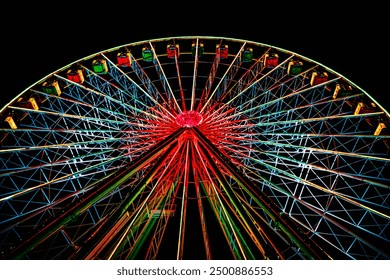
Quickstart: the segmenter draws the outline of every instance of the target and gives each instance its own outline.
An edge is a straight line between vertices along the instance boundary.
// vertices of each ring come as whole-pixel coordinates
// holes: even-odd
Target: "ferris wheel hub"
[[[184,111],[179,114],[176,118],[176,123],[181,126],[184,127],[191,127],[199,125],[203,120],[203,119],[202,115],[198,112],[191,110],[187,111]]]

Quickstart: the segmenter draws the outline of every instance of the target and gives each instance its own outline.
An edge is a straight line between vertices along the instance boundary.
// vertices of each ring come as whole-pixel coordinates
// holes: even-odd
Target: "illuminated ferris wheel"
[[[390,117],[388,112],[366,92],[348,79],[325,66],[301,55],[270,45],[232,38],[184,36],[148,40],[120,46],[94,54],[74,62],[45,77],[18,95],[1,110],[0,149],[0,257],[6,259],[390,259]]]

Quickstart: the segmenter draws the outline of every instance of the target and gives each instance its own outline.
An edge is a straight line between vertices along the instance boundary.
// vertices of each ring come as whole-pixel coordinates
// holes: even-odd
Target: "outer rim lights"
[[[176,119],[176,123],[181,126],[184,127],[191,127],[196,126],[202,123],[203,119],[202,115],[198,112],[190,110],[191,111],[184,111],[177,116]]]

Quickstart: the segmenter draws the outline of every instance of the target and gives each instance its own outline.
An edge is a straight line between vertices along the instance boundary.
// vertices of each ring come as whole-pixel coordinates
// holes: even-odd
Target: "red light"
[[[184,127],[191,127],[199,125],[202,122],[203,118],[201,114],[195,111],[184,111],[178,115],[176,119],[176,123],[181,126]]]

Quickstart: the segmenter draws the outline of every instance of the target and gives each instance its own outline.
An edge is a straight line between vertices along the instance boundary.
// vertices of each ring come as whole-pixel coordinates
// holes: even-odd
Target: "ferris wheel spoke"
[[[124,89],[125,96],[129,95],[130,99],[136,104],[139,102],[146,102],[149,100],[153,102],[153,104],[157,104],[159,98],[162,98],[162,95],[152,82],[143,69],[131,53],[130,51],[126,50],[126,53],[129,57],[130,62],[128,66],[131,66],[135,73],[137,78],[140,80],[144,88],[142,89],[141,85],[129,77],[128,73],[125,72],[125,69],[121,69],[119,66],[114,63],[103,53],[101,54],[109,63],[110,67],[108,68],[108,72],[113,79]],[[139,89],[142,94],[137,94]],[[108,86],[110,82],[106,82]],[[146,97],[147,99],[143,98]]]
[[[185,147],[183,147],[183,152],[185,159],[183,165],[184,170],[183,179],[182,202],[180,212],[180,218],[179,233],[177,248],[177,253],[176,257],[178,260],[183,259],[184,255],[184,248],[186,233],[186,225],[187,217],[188,195],[189,181],[190,159],[190,142],[186,140]]]
[[[175,49],[175,61],[177,77],[179,88],[181,102],[182,109],[181,110],[179,105],[176,105],[180,108],[179,109],[180,112],[185,111],[187,111],[186,99],[184,93],[183,85],[182,84],[182,80],[179,63],[178,56],[178,55]]]
[[[260,128],[267,133],[278,131],[286,131],[295,133],[299,131],[301,133],[311,133],[315,130],[322,134],[328,133],[331,134],[347,134],[354,133],[352,134],[366,133],[373,130],[372,128],[366,127],[366,131],[360,131],[359,125],[365,126],[366,117],[378,117],[382,115],[379,111],[375,113],[354,115],[334,115],[327,117],[318,117],[305,119],[287,120],[275,121],[262,123],[262,122],[253,124],[252,127]]]
[[[119,76],[121,80],[116,80],[121,88],[116,87],[109,82],[103,79],[99,76],[95,74],[91,74],[90,77],[96,77],[95,80],[98,79],[99,83],[90,83],[93,88],[100,89],[105,92],[109,92],[110,96],[109,98],[111,99],[111,95],[116,94],[113,96],[117,98],[118,105],[128,107],[136,112],[144,114],[149,114],[144,110],[149,108],[148,103],[153,102],[151,103],[155,105],[165,114],[167,118],[174,118],[171,112],[159,102],[158,98],[159,95],[164,100],[165,100],[147,76],[142,70],[141,66],[136,63],[132,63],[132,67],[136,68],[136,72],[139,78],[140,73],[144,73],[141,78],[145,79],[149,86],[145,89],[143,88],[130,77],[120,69],[114,65],[109,69],[116,69],[120,73],[110,73],[115,78]],[[129,96],[129,102],[124,101],[122,96]],[[145,109],[143,110],[136,107],[140,105]],[[158,96],[154,96],[150,95],[150,91],[153,95],[153,93]],[[126,77],[128,79],[123,79],[122,77]],[[145,96],[147,99],[141,97]]]
[[[259,79],[255,81],[245,81],[245,76],[242,76],[238,82],[234,83],[234,86],[228,90],[227,89],[223,90],[224,94],[221,98],[226,98],[229,96],[231,96],[230,100],[226,100],[226,102],[218,105],[219,105],[214,112],[212,112],[215,108],[217,104],[214,104],[211,108],[211,113],[211,114],[215,114],[219,112],[229,106],[234,102],[236,98],[240,98],[239,100],[245,102],[236,108],[240,109],[246,105],[244,104],[252,103],[259,96],[257,96],[250,100],[247,100],[243,101],[241,95],[247,91],[249,89],[252,93],[254,90],[250,88],[254,87],[255,90],[258,88],[258,84],[257,83],[261,81],[262,78]],[[260,89],[265,92],[268,91],[264,88]],[[250,73],[251,71],[247,70],[249,71],[245,73]],[[244,82],[241,82],[242,79],[244,79]],[[261,68],[262,71],[265,68]],[[259,74],[255,74],[256,77]],[[268,77],[266,73],[265,77]],[[268,86],[272,86],[270,85],[266,85],[266,87]],[[222,81],[218,84],[220,85]],[[272,73],[272,69],[270,73]],[[226,87],[223,83],[224,87]],[[242,50],[239,51],[242,52]],[[216,90],[218,89],[217,87]]]
[[[160,79],[159,79],[162,83],[163,84],[164,92],[168,95],[167,100],[170,101],[174,100],[173,101],[175,104],[179,112],[183,112],[179,105],[173,91],[162,66],[155,51],[153,44],[149,42],[150,49],[151,49],[154,55],[153,63]],[[176,59],[177,55],[176,53],[175,57]]]
[[[217,54],[216,59],[213,63],[211,70],[206,83],[206,86],[202,93],[201,100],[206,100],[202,108],[199,107],[203,104],[199,103],[198,109],[201,114],[210,103],[215,95],[217,100],[220,100],[222,96],[227,90],[228,86],[232,83],[232,80],[238,69],[237,65],[240,63],[240,55],[245,47],[246,43],[243,43],[239,50],[232,61],[230,63],[229,67],[228,67],[213,91],[210,95],[210,93],[219,64],[220,58]],[[211,107],[214,108],[215,106]]]
[[[151,98],[147,99],[150,95],[141,89],[137,87],[134,81],[130,80],[134,85],[131,92],[127,89],[112,83],[104,79],[84,66],[80,66],[88,74],[81,85],[76,83],[74,88],[68,80],[63,80],[69,85],[64,87],[64,92],[81,101],[87,100],[88,104],[93,104],[93,106],[100,105],[101,107],[109,105],[108,106],[117,110],[122,107],[134,114],[147,112],[148,105],[144,103],[152,100],[155,104],[157,101]],[[84,91],[87,90],[85,94],[80,94],[80,91]],[[68,93],[67,88],[72,88]],[[146,96],[146,98],[141,98],[141,96]]]
[[[143,101],[141,100],[147,101],[142,97],[146,97],[148,101],[149,100],[153,102],[153,104],[159,104],[158,100],[163,97],[157,88],[151,81],[147,74],[140,65],[137,61],[132,55],[131,52],[127,51],[131,61],[130,65],[135,72],[136,76],[146,88],[142,88],[140,84],[135,81],[122,69],[121,69],[114,63],[103,53],[102,56],[108,61],[110,66],[108,69],[110,76],[124,89],[126,94],[128,94],[134,102]],[[137,94],[139,89],[143,95]],[[131,95],[135,93],[137,95]]]
[[[48,111],[40,110],[39,111],[23,109],[24,112],[29,112],[33,114],[39,115],[41,117],[45,120],[49,120],[52,122],[57,118],[71,120],[75,119],[74,120],[75,122],[79,121],[87,122],[85,123],[90,123],[102,126],[103,127],[111,127],[111,125],[117,125],[119,124],[124,125],[128,122],[117,120],[111,120],[107,119],[103,120],[100,119],[95,117],[91,117],[80,115],[57,112]],[[20,108],[16,107],[9,107],[16,110],[20,110]]]
[[[100,114],[107,116],[107,118],[112,118],[118,119],[129,122],[131,120],[134,122],[136,118],[129,119],[129,112],[132,112],[126,107],[124,112],[120,112],[119,109],[122,105],[118,107],[113,105],[114,100],[109,100],[102,96],[102,100],[100,106],[97,104],[92,105],[92,102],[87,103],[82,99],[69,98],[62,96],[49,95],[35,90],[36,93],[41,95],[48,100],[45,101],[51,101],[47,104],[47,108],[44,101],[40,108],[50,111],[55,112],[83,112],[87,115],[89,114],[93,116],[100,116]],[[149,114],[147,112],[139,111],[145,114]],[[103,103],[105,103],[103,108]]]
[[[204,185],[200,182],[204,181],[204,175],[201,174],[200,170],[197,170],[199,169],[194,167],[198,165],[193,165],[193,169],[195,189],[195,195],[197,202],[198,208],[201,227],[202,237],[204,242],[203,243],[205,251],[206,258],[207,260],[211,260],[212,259],[212,255],[211,242],[210,237],[208,233],[208,226],[206,218],[207,217],[207,213],[205,209],[205,205],[202,198],[202,187],[204,187]],[[196,154],[197,152],[196,148],[193,146],[191,150],[192,150],[192,154]]]
[[[190,111],[192,111],[194,110],[195,102],[196,84],[198,67],[199,51],[199,44],[201,43],[199,40],[199,38],[196,38],[195,42],[193,42],[193,47],[195,48],[194,59],[194,65],[192,78],[191,97],[190,107]]]
[[[280,101],[272,104],[271,108],[267,107],[261,108],[261,114],[259,113],[255,115],[253,113],[251,119],[260,122],[272,122],[275,120],[285,120],[297,118],[297,119],[306,118],[311,115],[314,117],[323,116],[327,116],[335,114],[345,114],[349,112],[345,112],[341,113],[344,106],[348,101],[349,97],[341,99],[329,100],[308,104],[300,105],[297,97],[290,101],[284,99],[280,99]],[[357,97],[362,94],[359,94],[352,97]]]
[[[64,94],[79,101],[96,106],[103,104],[117,110],[121,108],[125,109],[125,114],[135,115],[135,116],[139,113],[147,114],[146,111],[136,107],[133,103],[136,102],[143,105],[143,108],[148,108],[148,106],[143,104],[140,100],[136,99],[131,95],[129,101],[123,100],[123,96],[126,96],[126,91],[114,86],[106,81],[104,81],[105,85],[98,85],[90,84],[90,87],[70,81],[62,77],[57,75],[56,77],[64,82],[65,84],[61,90],[60,95]],[[141,89],[145,95],[149,95],[148,94]],[[86,85],[89,81],[85,81]],[[152,99],[156,104],[156,100]],[[103,93],[105,92],[109,94]]]
[[[229,102],[228,97],[237,95],[237,92],[241,92],[246,90],[249,86],[253,84],[258,76],[263,72],[265,68],[263,62],[265,54],[269,52],[272,49],[270,48],[267,49],[262,56],[261,56],[247,68],[245,72],[236,80],[238,81],[233,83],[233,79],[239,68],[243,63],[242,58],[241,58],[246,47],[246,43],[242,44],[240,49],[231,65],[236,64],[234,68],[234,72],[230,73],[227,77],[230,77],[227,81],[227,85],[222,88],[221,93],[217,96],[221,95],[220,100],[222,101]],[[232,85],[229,89],[229,85]]]
[[[235,104],[238,100],[240,105],[242,105],[242,100],[246,101],[246,96],[252,96],[256,95],[258,90],[265,95],[271,93],[277,89],[281,88],[281,92],[284,93],[286,90],[288,94],[298,94],[298,92],[303,92],[309,89],[319,87],[320,84],[314,86],[310,85],[309,81],[303,77],[299,75],[289,79],[283,83],[277,81],[281,81],[285,74],[280,75],[278,72],[279,68],[273,68],[270,72],[254,81],[247,87],[236,93],[231,99],[226,102],[226,106],[227,105]],[[274,77],[270,74],[275,74],[278,76]],[[298,84],[296,80],[301,80]],[[292,86],[288,86],[290,82]]]
[[[297,103],[301,98],[304,102],[304,104],[311,104],[313,107],[318,101],[316,100],[321,100],[322,95],[317,93],[315,99],[313,97],[310,101],[307,101],[308,96],[304,96],[307,91],[309,96],[315,96],[310,91],[314,88],[312,87],[309,88],[306,88],[286,94],[280,97],[272,97],[272,91],[265,90],[261,93],[249,92],[248,96],[245,100],[240,103],[239,109],[237,113],[230,116],[232,118],[233,118],[239,115],[249,115],[258,113],[265,113],[261,110],[266,110],[270,107],[275,106],[277,111],[273,110],[272,109],[272,113],[277,113],[281,106],[276,106],[280,104],[284,104],[289,99],[296,100],[296,102],[290,102],[295,104],[293,108],[299,105]],[[256,91],[262,88],[255,88]],[[260,104],[254,107],[253,104]]]

